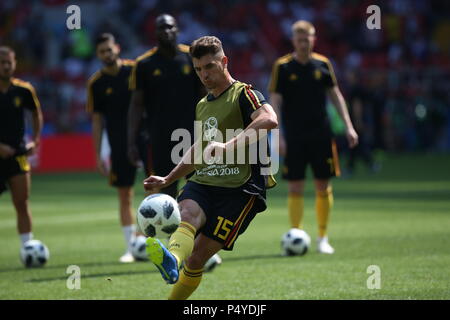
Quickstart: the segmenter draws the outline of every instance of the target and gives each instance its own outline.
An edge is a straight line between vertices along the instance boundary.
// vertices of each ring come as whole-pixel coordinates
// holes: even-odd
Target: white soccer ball
[[[148,257],[146,251],[146,237],[142,235],[140,235],[136,237],[131,241],[131,253],[135,259],[135,260],[140,261],[147,261]]]
[[[292,228],[282,236],[281,243],[282,250],[283,254],[289,256],[298,255],[302,255],[306,254],[310,246],[311,240],[309,235],[303,230],[295,228]]]
[[[175,199],[168,195],[164,194],[154,194],[145,198],[139,206],[137,214],[137,222],[142,233],[148,237],[161,239],[168,238],[178,227],[181,221],[179,206]]]
[[[25,242],[23,246],[20,250],[20,257],[23,264],[27,267],[39,267],[44,266],[49,259],[50,255],[47,246],[39,240],[30,240]]]

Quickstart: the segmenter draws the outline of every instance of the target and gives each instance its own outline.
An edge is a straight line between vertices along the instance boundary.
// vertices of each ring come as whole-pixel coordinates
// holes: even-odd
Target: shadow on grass
[[[101,273],[95,274],[81,275],[82,280],[83,279],[96,278],[100,278],[104,277],[106,281],[107,280],[111,280],[112,277],[117,276],[136,275],[141,274],[145,274],[158,273],[158,271],[156,270],[143,270],[141,271],[125,271],[119,272]],[[45,282],[63,280],[61,281],[66,281],[70,275],[67,275],[59,277],[43,278],[25,280],[24,282],[33,283]]]
[[[76,265],[82,267],[103,266],[118,265],[122,265],[124,264],[117,261],[109,261],[107,262],[103,262],[81,263],[69,263],[62,265],[51,265],[40,268],[30,268],[29,270],[39,270],[46,269],[44,270],[53,269],[57,269],[66,268],[71,265]],[[19,266],[19,267],[0,269],[0,273],[10,272],[17,271],[21,271],[28,270],[28,269],[23,266]]]
[[[274,258],[292,258],[287,256],[283,256],[280,254],[268,254],[266,255],[261,255],[245,256],[227,257],[228,258],[224,259],[224,263],[236,261],[255,260],[269,259]]]
[[[151,270],[152,265],[147,262],[136,262],[142,264],[147,263],[149,267],[149,270],[133,271],[124,271],[105,273],[96,273],[83,275],[80,277],[84,279],[93,278],[98,278],[105,277],[106,279],[115,276],[122,276],[143,274],[147,274],[158,273],[158,270]],[[231,263],[235,261],[255,260],[259,260],[275,258],[291,258],[275,254],[271,254],[269,255],[261,255],[245,256],[229,257],[224,260],[224,263]],[[23,282],[35,283],[53,281],[63,280],[67,280],[69,275],[66,275],[58,277],[41,278],[31,279],[26,280]],[[104,263],[95,263],[77,264],[80,268],[85,267],[93,266],[118,265],[125,265],[118,262],[106,262]],[[51,266],[46,268],[65,268],[69,265],[60,265],[58,266]],[[23,271],[23,268],[19,269]]]

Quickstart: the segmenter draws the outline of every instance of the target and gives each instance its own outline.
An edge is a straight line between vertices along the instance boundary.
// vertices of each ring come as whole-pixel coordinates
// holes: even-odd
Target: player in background
[[[349,178],[353,175],[356,163],[358,159],[361,159],[370,171],[374,173],[378,172],[380,170],[380,166],[374,159],[371,143],[371,138],[373,135],[373,112],[370,100],[370,95],[367,89],[362,86],[360,78],[355,70],[352,70],[347,73],[348,91],[348,108],[350,117],[357,133],[359,142],[357,146],[349,150],[348,159],[346,167],[346,174]]]
[[[285,157],[285,164],[283,170],[283,175],[288,181],[288,208],[291,228],[303,228],[304,204],[304,191],[306,168],[310,164],[313,171],[316,196],[315,200],[318,229],[317,248],[319,252],[333,254],[334,248],[329,244],[327,234],[330,211],[333,203],[333,196],[330,178],[340,174],[337,151],[326,110],[327,97],[331,100],[345,124],[347,139],[350,149],[358,144],[358,137],[351,122],[344,99],[338,86],[331,63],[325,56],[312,52],[316,38],[314,26],[309,22],[301,20],[292,25],[292,43],[295,51],[278,59],[274,64],[269,88],[270,94],[270,102],[277,114],[281,122],[280,143],[280,154]]]
[[[195,111],[195,105],[204,93],[203,87],[193,71],[191,59],[188,52],[189,47],[182,44],[177,44],[178,29],[176,21],[172,16],[165,14],[156,17],[156,32],[157,46],[148,51],[136,59],[136,65],[133,71],[130,85],[133,91],[129,116],[128,144],[130,161],[135,164],[138,160],[138,149],[136,143],[136,137],[144,112],[146,116],[144,127],[148,130],[150,142],[149,151],[149,170],[148,175],[166,175],[177,165],[171,158],[172,148],[180,142],[171,140],[172,132],[180,128],[188,130],[193,135]],[[178,191],[176,182],[168,188],[154,191],[165,193],[175,198]]]
[[[118,261],[125,263],[134,261],[131,251],[131,243],[135,235],[135,228],[132,210],[133,190],[137,168],[128,161],[127,152],[127,117],[131,94],[129,87],[130,76],[134,65],[134,61],[119,58],[120,47],[111,33],[103,33],[96,39],[96,53],[98,58],[103,64],[102,69],[93,74],[88,81],[87,89],[88,93],[87,111],[92,114],[92,129],[98,172],[108,178],[110,185],[117,188],[119,202],[120,220],[127,248],[125,253]],[[102,134],[105,127],[111,151],[110,157],[112,166],[107,166],[101,157],[102,143]]]
[[[224,53],[220,40],[209,35],[194,41],[190,48],[195,71],[209,93],[198,102],[196,109],[196,120],[202,122],[201,140],[195,142],[176,167],[166,176],[151,176],[144,180],[145,188],[151,190],[168,186],[184,176],[193,173],[177,198],[181,211],[181,222],[178,228],[171,236],[167,250],[158,239],[147,238],[147,250],[150,259],[157,267],[165,280],[169,283],[175,283],[168,299],[187,299],[199,286],[206,261],[221,249],[232,250],[237,237],[243,233],[257,213],[266,210],[265,194],[267,177],[261,174],[261,163],[251,164],[248,158],[241,162],[231,161],[225,156],[227,150],[250,152],[250,144],[257,142],[246,139],[250,131],[258,132],[262,129],[269,131],[278,125],[275,112],[260,93],[246,84],[232,78],[227,68],[228,60]],[[194,159],[196,147],[200,147],[200,154],[223,155],[223,162],[218,166],[207,162],[209,158]],[[226,138],[226,129],[241,130],[239,134],[224,142],[218,141],[218,131]],[[178,271],[183,262],[183,269]]]
[[[17,62],[14,51],[10,47],[0,46],[0,53],[0,194],[9,187],[12,199],[17,215],[17,228],[22,245],[33,238],[32,229],[32,214],[29,205],[29,199],[31,183],[30,167],[27,157],[35,154],[40,142],[43,119],[40,104],[33,86],[29,83],[13,77]],[[25,110],[31,111],[32,117],[32,141],[26,144],[24,139],[25,131]]]
[[[167,14],[162,14],[155,19],[157,46],[137,58],[130,85],[133,91],[129,117],[128,145],[130,161],[135,164],[138,159],[138,148],[135,141],[141,121],[145,121],[144,126],[148,131],[150,143],[148,161],[146,165],[148,169],[147,175],[165,176],[175,167],[176,163],[171,157],[173,148],[180,142],[171,140],[171,135],[177,129],[187,129],[193,138],[196,104],[205,93],[204,87],[194,72],[188,46],[183,44],[178,44],[177,39],[179,31],[175,18]],[[151,190],[155,193],[160,192],[176,198],[178,191],[178,180],[166,188]],[[216,254],[208,263],[208,270],[211,270],[223,260]],[[145,119],[141,119],[145,113]]]

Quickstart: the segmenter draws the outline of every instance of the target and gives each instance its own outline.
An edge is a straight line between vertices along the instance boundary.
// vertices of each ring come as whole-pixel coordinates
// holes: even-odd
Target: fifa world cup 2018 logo
[[[218,122],[217,118],[213,117],[210,117],[204,122],[203,127],[203,131],[204,139],[209,143],[214,141],[217,135],[218,127]],[[219,157],[217,156],[213,156],[205,160],[205,162],[210,165],[211,164],[215,163],[216,161]]]
[[[204,122],[203,129],[204,138],[209,142],[214,141],[215,138],[217,134],[218,126],[218,122],[216,118],[214,117],[210,117]]]

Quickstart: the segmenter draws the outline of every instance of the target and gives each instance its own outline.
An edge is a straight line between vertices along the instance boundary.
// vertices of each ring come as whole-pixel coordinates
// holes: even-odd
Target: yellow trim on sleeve
[[[272,68],[272,70],[270,82],[268,88],[269,92],[276,92],[276,87],[278,82],[279,72],[280,65],[290,62],[293,59],[292,54],[287,54],[277,59],[274,64]]]
[[[190,47],[188,45],[182,44],[178,44],[178,48],[181,52],[188,53],[189,53]]]
[[[92,87],[96,80],[97,81],[101,76],[101,72],[99,71],[97,71],[88,79],[87,84],[87,98],[86,111],[90,113],[92,113],[94,109],[94,103]]]
[[[136,61],[129,59],[122,59],[122,61],[123,65],[128,66],[134,66],[136,63]]]
[[[337,85],[337,81],[333,67],[330,61],[326,56],[313,52],[312,54],[312,58],[326,63],[332,79],[334,85]]]
[[[22,87],[30,91],[33,101],[37,109],[41,107],[40,102],[37,96],[36,91],[32,84],[30,83],[17,78],[12,78],[11,81],[13,85],[17,86]]]
[[[143,54],[136,58],[136,59],[133,66],[129,81],[129,90],[136,90],[136,72],[138,65],[140,61],[155,54],[158,48],[157,47],[153,47],[153,48],[147,51]]]

